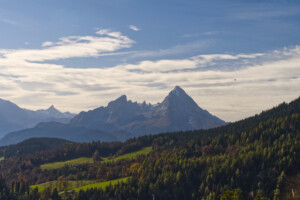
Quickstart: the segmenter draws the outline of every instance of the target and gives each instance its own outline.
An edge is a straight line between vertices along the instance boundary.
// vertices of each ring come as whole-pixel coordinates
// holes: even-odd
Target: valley
[[[79,143],[70,142],[56,147],[39,151],[31,149],[32,153],[28,152],[21,154],[6,154],[8,147],[2,147],[0,153],[4,158],[0,163],[1,175],[10,187],[11,198],[32,199],[44,199],[57,197],[61,199],[124,199],[128,198],[143,199],[153,199],[153,195],[158,199],[197,199],[201,198],[214,199],[232,198],[237,195],[240,199],[277,199],[281,197],[281,190],[287,196],[294,195],[293,191],[298,191],[297,184],[286,190],[287,178],[299,173],[300,159],[300,97],[288,104],[283,103],[258,115],[220,127],[204,130],[184,131],[143,136],[129,139],[124,142],[103,142]],[[39,143],[38,139],[33,139],[28,144]]]

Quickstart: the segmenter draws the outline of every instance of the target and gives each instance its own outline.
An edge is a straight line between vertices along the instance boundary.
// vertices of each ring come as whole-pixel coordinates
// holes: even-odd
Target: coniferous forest
[[[26,144],[22,143],[22,148],[15,146],[1,147],[0,152],[4,158],[0,163],[0,199],[5,200],[72,199],[72,200],[121,199],[166,200],[181,199],[219,199],[223,200],[232,199],[274,199],[300,199],[300,97],[290,103],[284,103],[258,115],[214,129],[159,134],[130,139],[123,143],[119,142],[107,143],[103,142],[81,143],[62,142],[60,146],[50,147],[44,147],[42,143],[33,148],[21,152],[21,148],[26,149]],[[77,191],[70,189],[70,182],[79,183],[83,181],[106,181],[118,179],[127,177],[126,181],[115,184],[110,184],[104,188],[92,188]],[[92,158],[93,162],[73,165],[66,165],[60,168],[52,169],[45,169],[41,167],[43,164],[69,160],[83,157]],[[152,147],[152,151],[148,154],[144,154],[133,158],[121,159],[109,162],[105,162],[104,158],[109,158],[140,150],[146,147]],[[31,186],[52,181],[58,183],[42,190]],[[27,142],[32,146],[33,142]]]

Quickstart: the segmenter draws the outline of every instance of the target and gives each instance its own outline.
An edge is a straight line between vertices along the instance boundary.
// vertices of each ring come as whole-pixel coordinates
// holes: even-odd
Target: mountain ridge
[[[4,136],[0,141],[0,146],[4,146],[18,143],[31,138],[43,138],[41,137],[56,138],[63,139],[74,142],[87,142],[99,140],[101,138],[102,141],[110,142],[111,141],[117,141],[117,138],[111,134],[100,130],[89,129],[84,127],[78,127],[67,124],[56,122],[42,122],[32,128],[20,130],[21,131],[12,132]]]
[[[143,134],[154,134],[162,132],[199,129],[206,129],[224,125],[226,124],[224,121],[212,115],[207,111],[200,108],[197,104],[183,89],[178,86],[176,86],[164,99],[161,103],[154,105],[143,103],[132,102],[130,99],[128,102],[126,95],[121,96],[115,100],[108,103],[107,107],[103,107],[103,106],[87,112],[81,112],[70,121],[70,124],[77,126],[82,126],[90,128],[102,128],[104,131],[106,127],[109,131],[120,129],[124,131],[133,133],[134,136],[139,136]],[[184,123],[178,122],[184,120]]]
[[[58,110],[51,105],[47,110],[39,110],[35,111],[23,108],[22,108],[8,100],[0,99],[0,138],[2,137],[7,133],[20,130],[27,128],[31,128],[41,122],[54,121],[67,123],[71,118],[76,115],[68,112],[63,113]]]
[[[4,145],[13,144],[32,137],[56,137],[76,142],[87,142],[96,140],[105,141],[124,141],[127,139],[144,135],[155,134],[166,132],[183,131],[199,129],[207,129],[225,125],[224,121],[212,115],[207,111],[199,107],[195,101],[180,87],[176,86],[173,90],[171,90],[161,103],[153,105],[145,102],[139,103],[128,100],[126,95],[122,95],[118,98],[108,103],[106,107],[102,106],[86,112],[81,112],[70,120],[69,123],[64,124],[55,122],[45,122],[38,124],[33,128],[12,132],[3,137],[0,141],[0,145]],[[37,113],[51,114],[56,117],[64,115],[66,113],[58,113],[54,106],[50,106],[47,110],[38,110]]]

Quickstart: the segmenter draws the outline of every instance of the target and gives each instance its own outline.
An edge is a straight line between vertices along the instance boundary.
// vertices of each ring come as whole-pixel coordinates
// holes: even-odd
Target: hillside
[[[103,143],[97,142],[82,144],[67,144],[58,148],[37,153],[33,155],[29,155],[2,161],[0,163],[1,174],[10,185],[16,185],[20,179],[29,186],[58,180],[63,182],[87,180],[94,181],[107,181],[121,178],[130,177],[125,183],[119,184],[102,189],[100,188],[71,193],[63,193],[62,197],[76,200],[87,199],[187,199],[230,199],[234,198],[243,199],[278,199],[282,191],[286,196],[293,195],[292,190],[297,192],[299,188],[286,187],[286,181],[300,173],[300,98],[288,104],[284,103],[274,108],[252,117],[214,129],[167,133],[130,139],[124,143]],[[89,164],[81,164],[74,166],[66,166],[58,169],[48,170],[43,170],[39,167],[44,164],[73,159],[82,157],[93,157],[96,161]],[[152,146],[153,151],[148,154],[129,159],[121,159],[110,162],[101,161],[95,158],[117,155],[124,155],[131,152],[135,152],[147,146]],[[29,194],[42,199],[57,192],[53,187],[47,194],[47,189],[42,192],[33,191]]]
[[[17,144],[3,147],[0,148],[0,155],[4,156],[5,158],[14,157],[19,157],[23,155],[29,154],[33,154],[40,151],[52,149],[61,146],[65,144],[71,143],[72,142],[66,140],[54,138],[31,138]]]

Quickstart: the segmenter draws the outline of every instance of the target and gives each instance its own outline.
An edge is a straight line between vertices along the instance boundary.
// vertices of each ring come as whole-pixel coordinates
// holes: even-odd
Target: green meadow
[[[33,189],[37,187],[38,189],[38,191],[42,191],[46,189],[46,188],[50,188],[50,190],[51,190],[57,187],[58,191],[73,191],[73,190],[77,192],[81,190],[85,190],[93,188],[100,188],[104,189],[108,186],[117,184],[119,182],[125,182],[127,181],[129,177],[124,177],[126,178],[121,178],[113,180],[105,181],[101,182],[88,180],[86,181],[52,181],[40,184],[35,185],[31,185],[30,188]]]
[[[97,181],[86,180],[88,181],[52,181],[40,184],[35,185],[31,185],[30,188],[33,189],[37,187],[39,191],[42,191],[47,188],[53,189],[56,188],[60,191],[64,190],[65,189],[70,190],[75,188],[80,187],[91,184],[95,183]]]
[[[123,178],[107,181],[95,183],[87,185],[73,189],[76,191],[74,192],[79,192],[80,190],[84,190],[84,191],[88,189],[95,188],[100,188],[104,189],[108,186],[110,185],[114,185],[120,182],[125,182],[127,181],[129,177],[124,177],[126,178]]]
[[[137,157],[139,155],[145,155],[149,154],[152,150],[152,147],[146,147],[138,151],[125,154],[115,157],[110,158],[106,157],[104,157],[102,162],[113,162],[117,161],[121,159],[133,159]]]
[[[61,168],[65,166],[66,165],[71,165],[90,163],[94,163],[93,158],[82,157],[80,158],[74,159],[61,162],[57,162],[44,164],[39,167],[43,170],[46,169],[48,169],[49,170]],[[105,163],[109,162],[113,162],[117,161],[121,159],[133,159],[137,157],[139,155],[145,155],[149,154],[152,150],[152,147],[146,147],[142,149],[141,150],[129,153],[114,157],[103,157],[101,162]]]
[[[52,169],[56,169],[64,167],[66,165],[74,165],[78,164],[93,163],[93,158],[82,157],[80,158],[69,160],[62,162],[56,162],[52,163],[44,164],[40,166],[42,170],[46,169],[50,170]]]

